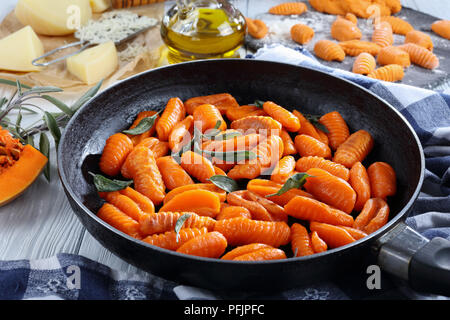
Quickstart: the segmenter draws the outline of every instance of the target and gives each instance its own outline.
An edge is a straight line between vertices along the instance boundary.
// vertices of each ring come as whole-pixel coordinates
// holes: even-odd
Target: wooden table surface
[[[34,259],[45,258],[61,253],[67,253],[78,254],[102,263],[114,269],[134,273],[143,274],[143,271],[139,270],[120,259],[106,249],[89,234],[79,221],[69,205],[57,175],[57,171],[53,163],[51,173],[53,180],[49,184],[42,175],[18,200],[0,208],[0,260]],[[450,0],[401,0],[404,6],[424,12],[442,19],[450,19]],[[264,12],[273,5],[285,1],[275,0],[234,0],[234,4],[245,16],[252,17]],[[2,0],[0,7],[0,20],[14,7],[15,0]],[[0,88],[0,95],[4,92]]]

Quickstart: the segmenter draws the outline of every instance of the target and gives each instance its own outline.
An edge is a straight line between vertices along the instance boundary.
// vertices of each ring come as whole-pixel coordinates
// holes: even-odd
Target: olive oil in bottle
[[[172,63],[201,59],[233,57],[244,42],[246,30],[245,17],[227,1],[219,0],[198,0],[188,1],[184,1],[178,1],[166,14],[163,19],[161,26],[161,35],[169,50],[168,61]]]

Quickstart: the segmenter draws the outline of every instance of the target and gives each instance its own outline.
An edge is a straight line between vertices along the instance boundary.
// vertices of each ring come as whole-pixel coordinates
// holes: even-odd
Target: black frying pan
[[[101,93],[80,109],[70,121],[61,139],[58,151],[58,165],[61,181],[73,209],[87,230],[108,249],[129,263],[161,277],[186,284],[212,289],[229,290],[273,290],[286,289],[332,278],[343,272],[351,272],[367,265],[367,260],[376,262],[385,270],[407,280],[417,289],[450,295],[449,243],[436,239],[430,242],[406,226],[403,221],[412,207],[422,185],[424,170],[424,157],[419,140],[410,125],[393,107],[363,88],[345,80],[317,71],[288,64],[242,59],[225,59],[184,63],[152,70],[123,81]],[[398,177],[398,194],[390,200],[391,213],[389,222],[384,227],[364,238],[348,245],[310,256],[275,261],[249,262],[225,261],[184,255],[149,245],[124,234],[95,216],[102,203],[97,195],[88,171],[98,171],[97,164],[106,139],[111,135],[128,127],[139,111],[163,108],[170,97],[180,97],[183,101],[191,97],[222,92],[231,93],[241,105],[251,103],[257,100],[272,100],[290,109],[297,108],[303,112],[311,114],[323,114],[332,110],[338,110],[346,120],[352,132],[363,128],[372,134],[376,142],[367,163],[375,160],[389,162],[394,168]]]

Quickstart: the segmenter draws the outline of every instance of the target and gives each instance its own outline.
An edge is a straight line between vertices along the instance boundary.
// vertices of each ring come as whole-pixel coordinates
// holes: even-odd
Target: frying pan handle
[[[411,228],[402,223],[399,224],[377,240],[378,263],[383,270],[400,278],[409,282],[412,288],[419,292],[425,292],[442,295],[450,296],[450,241],[442,238],[435,238],[430,241]]]
[[[410,277],[409,281],[411,285],[411,287],[418,291],[431,292],[443,295],[450,296],[450,241],[438,237],[433,239],[415,253],[411,260],[409,269]]]

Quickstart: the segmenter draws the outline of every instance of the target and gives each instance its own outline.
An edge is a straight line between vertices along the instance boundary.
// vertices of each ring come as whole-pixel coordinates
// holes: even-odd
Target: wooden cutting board
[[[433,52],[437,55],[440,61],[440,66],[433,70],[429,70],[413,65],[405,70],[405,75],[401,83],[429,89],[436,89],[445,86],[450,80],[450,40],[445,39],[438,36],[432,32],[430,27],[433,22],[440,19],[420,12],[415,10],[403,7],[397,16],[407,21],[417,30],[423,31],[431,36],[434,46]],[[268,26],[270,31],[266,37],[260,40],[247,36],[246,41],[249,48],[253,50],[257,50],[267,44],[279,43],[292,48],[301,46],[291,40],[289,30],[292,25],[298,23],[306,24],[313,28],[315,32],[315,36],[311,42],[307,44],[303,47],[312,52],[314,45],[318,40],[325,39],[333,40],[330,34],[331,23],[336,19],[336,16],[321,13],[316,11],[308,5],[308,11],[300,16],[278,16],[265,13],[252,17],[255,19],[262,19]],[[347,56],[343,62],[329,62],[318,59],[322,64],[336,68],[351,71],[355,57]],[[358,26],[361,30],[363,34],[362,40],[370,41],[373,29],[371,20],[358,19]],[[399,45],[404,43],[404,36],[400,35],[394,35],[394,45]]]

